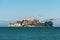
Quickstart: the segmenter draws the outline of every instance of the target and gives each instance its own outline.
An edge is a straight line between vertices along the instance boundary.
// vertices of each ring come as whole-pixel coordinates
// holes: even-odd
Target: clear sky
[[[56,18],[60,18],[60,0],[0,0],[0,20],[19,20],[19,19],[31,17],[39,19],[45,19]]]

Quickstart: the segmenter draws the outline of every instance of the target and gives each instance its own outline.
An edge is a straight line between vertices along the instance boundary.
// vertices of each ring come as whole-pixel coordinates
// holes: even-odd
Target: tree
[[[49,26],[52,27],[53,26],[53,22],[52,21],[48,21],[48,23],[46,20],[45,25],[45,26]]]
[[[53,26],[53,22],[52,21],[48,21],[48,24],[51,28]]]

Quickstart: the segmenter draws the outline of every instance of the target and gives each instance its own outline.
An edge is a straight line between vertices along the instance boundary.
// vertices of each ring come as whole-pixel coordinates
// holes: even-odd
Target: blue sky
[[[19,20],[25,18],[29,18],[30,17],[40,19],[45,19],[56,18],[60,18],[60,0],[0,0],[0,20]]]

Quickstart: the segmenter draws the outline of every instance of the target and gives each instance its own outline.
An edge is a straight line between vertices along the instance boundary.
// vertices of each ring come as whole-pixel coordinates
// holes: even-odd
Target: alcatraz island
[[[26,18],[20,21],[16,21],[15,23],[10,23],[9,22],[8,27],[52,27],[53,26],[53,22],[51,21],[40,22],[40,21],[34,18]]]

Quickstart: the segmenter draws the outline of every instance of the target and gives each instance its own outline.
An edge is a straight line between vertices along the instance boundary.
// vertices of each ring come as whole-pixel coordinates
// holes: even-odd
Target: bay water
[[[60,27],[0,27],[0,40],[60,40]]]

